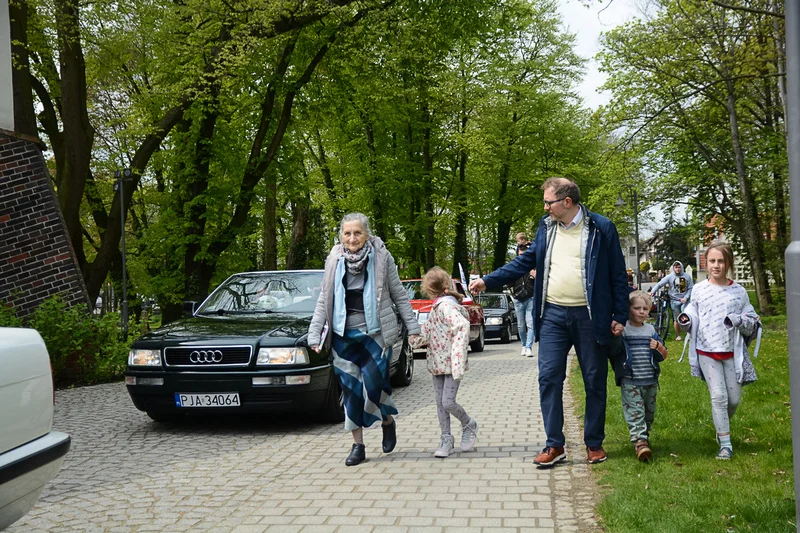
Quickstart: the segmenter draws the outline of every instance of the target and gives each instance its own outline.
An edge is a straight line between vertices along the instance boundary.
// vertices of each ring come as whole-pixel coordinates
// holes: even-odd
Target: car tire
[[[408,337],[406,337],[403,343],[402,352],[399,359],[397,372],[391,379],[391,384],[396,387],[406,387],[410,385],[412,381],[414,373],[414,355],[413,350],[409,342]]]
[[[345,419],[345,415],[343,401],[343,393],[340,386],[339,381],[332,369],[331,372],[331,382],[329,387],[328,396],[325,404],[321,411],[321,419],[325,422],[334,424],[343,422]]]
[[[484,328],[485,327],[481,326],[479,331],[479,335],[477,339],[469,344],[473,352],[483,352],[485,344],[485,339]]]
[[[500,338],[501,343],[506,344],[510,343],[511,341],[512,332],[511,328],[511,324],[510,323],[505,326],[505,327],[502,332]]]
[[[182,421],[185,417],[184,413],[180,413],[161,411],[147,410],[146,413],[153,421],[160,423],[177,423]]]

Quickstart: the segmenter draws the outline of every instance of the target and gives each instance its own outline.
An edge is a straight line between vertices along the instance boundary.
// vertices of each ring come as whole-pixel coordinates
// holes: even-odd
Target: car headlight
[[[300,347],[295,347],[291,348],[261,348],[258,353],[256,365],[276,365],[299,364],[307,364],[309,361],[307,349]]]
[[[501,325],[503,321],[502,318],[496,317],[486,318],[486,324],[489,325]]]
[[[427,321],[429,316],[429,313],[422,313],[421,311],[418,315],[417,319],[418,323],[422,324],[423,323]]]
[[[132,349],[129,351],[128,364],[130,366],[162,366],[160,350],[146,349]]]

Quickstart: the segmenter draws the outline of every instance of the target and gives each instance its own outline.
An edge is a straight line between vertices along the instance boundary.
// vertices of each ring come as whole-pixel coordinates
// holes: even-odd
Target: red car
[[[459,279],[452,279],[456,289],[463,297],[462,305],[468,310],[470,325],[470,347],[473,352],[480,352],[484,350],[485,330],[484,309],[474,298]],[[421,279],[411,279],[402,281],[403,286],[407,291],[410,302],[419,323],[423,324],[427,319],[434,301],[421,294]],[[427,351],[424,345],[414,350],[418,353]]]

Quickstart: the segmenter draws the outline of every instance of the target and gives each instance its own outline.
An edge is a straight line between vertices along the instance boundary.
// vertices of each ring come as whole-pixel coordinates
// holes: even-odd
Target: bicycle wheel
[[[666,342],[670,329],[670,306],[668,301],[662,302],[656,327],[656,331],[661,338],[662,342]]]

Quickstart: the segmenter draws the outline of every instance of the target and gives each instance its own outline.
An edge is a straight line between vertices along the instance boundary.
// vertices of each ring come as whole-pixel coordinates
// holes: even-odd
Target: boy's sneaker
[[[534,355],[532,351],[532,348],[528,347],[530,348],[526,348],[526,356],[529,357],[533,357]]]
[[[682,339],[683,338],[679,335],[677,336],[676,336],[675,340],[677,341],[681,341]]]
[[[647,462],[651,460],[652,456],[652,452],[650,448],[647,440],[643,439],[638,439],[634,445],[636,454],[639,461],[643,462]]]
[[[451,435],[442,435],[439,448],[434,452],[434,457],[441,458],[445,458],[454,452],[454,437]]]
[[[559,462],[566,460],[566,455],[563,447],[545,447],[536,457],[533,462],[535,464],[539,466],[551,466]]]
[[[733,453],[731,448],[722,446],[716,456],[717,461],[718,460],[730,460],[732,457],[732,453]]]
[[[591,447],[587,446],[587,459],[590,464],[595,464],[603,462],[608,458],[602,446],[596,447]]]
[[[463,452],[470,451],[474,446],[477,440],[478,425],[476,420],[471,419],[469,423],[462,428],[462,436],[460,446],[460,450]]]
[[[521,349],[520,355],[522,356],[526,356],[527,354],[527,348],[524,347],[524,345]]]

